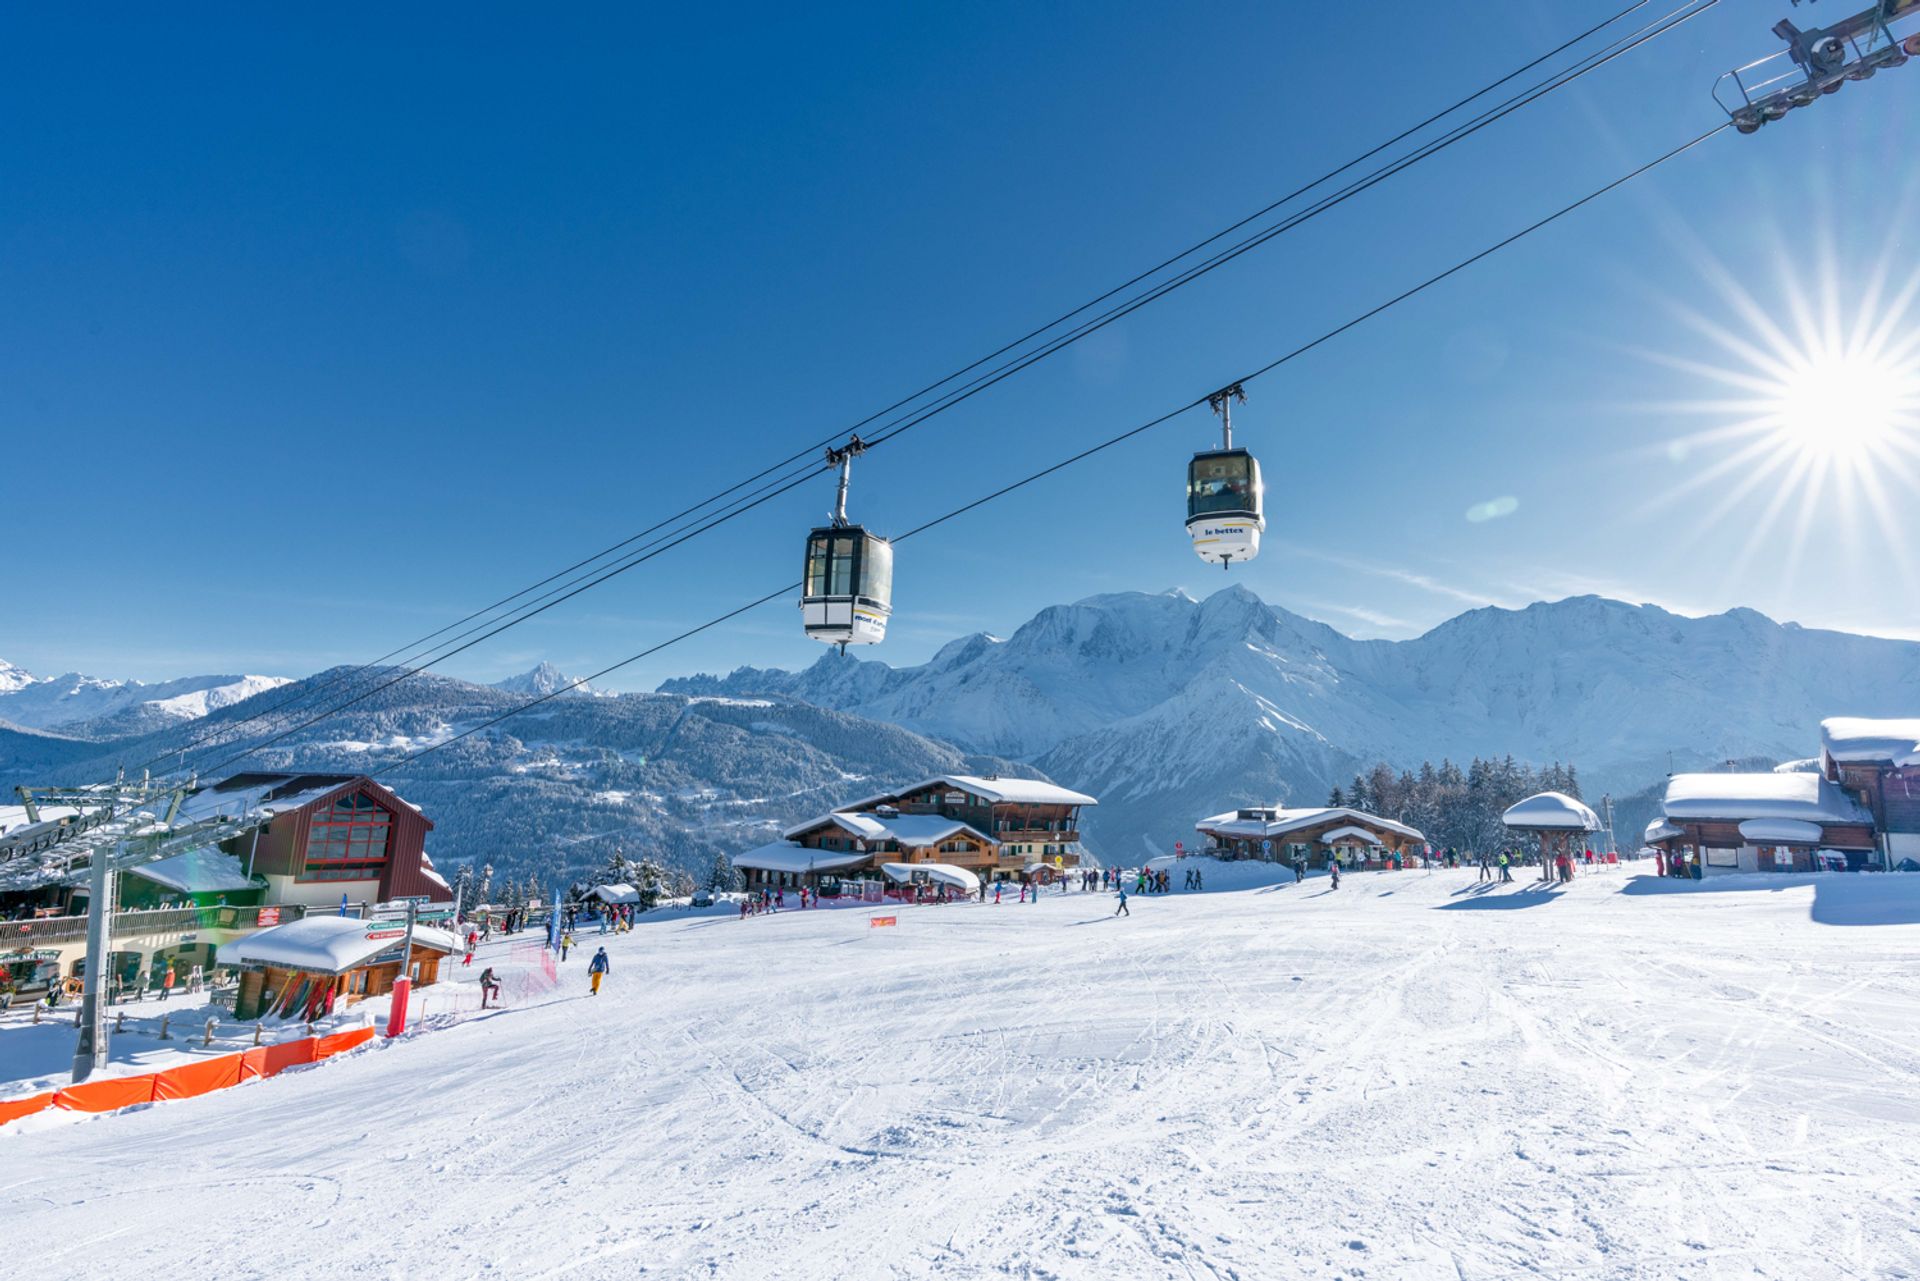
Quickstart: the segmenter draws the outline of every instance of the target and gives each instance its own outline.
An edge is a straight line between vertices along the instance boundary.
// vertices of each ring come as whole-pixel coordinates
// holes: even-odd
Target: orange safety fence
[[[375,1034],[375,1028],[367,1027],[316,1038],[314,1057],[317,1060],[352,1050],[372,1039]]]
[[[155,1081],[151,1073],[136,1076],[109,1078],[61,1088],[54,1093],[53,1106],[63,1109],[90,1112],[104,1112],[153,1101]]]
[[[229,1087],[251,1078],[273,1076],[288,1068],[303,1065],[352,1050],[374,1039],[375,1028],[361,1029],[263,1046],[237,1053],[195,1060],[158,1072],[98,1080],[12,1100],[0,1100],[0,1125],[54,1107],[75,1111],[99,1113],[151,1102],[193,1097]]]
[[[43,1093],[13,1100],[0,1101],[0,1126],[19,1117],[33,1114],[51,1106],[54,1096],[52,1092]]]
[[[252,1077],[271,1077],[290,1067],[306,1065],[314,1061],[314,1049],[319,1038],[305,1038],[247,1050],[242,1056],[241,1079]]]
[[[155,1073],[155,1101],[192,1097],[233,1086],[241,1080],[242,1054],[236,1053],[192,1062]]]

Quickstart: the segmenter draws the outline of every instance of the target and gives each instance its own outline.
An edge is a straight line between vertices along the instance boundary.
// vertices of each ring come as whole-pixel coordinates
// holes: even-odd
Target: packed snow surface
[[[1696,885],[1608,869],[1561,888],[1477,883],[1475,871],[1369,873],[1300,884],[1269,865],[1204,863],[1209,893],[1133,897],[1123,919],[1107,894],[1048,894],[1036,903],[876,909],[899,924],[871,929],[867,909],[670,918],[606,940],[583,928],[556,992],[460,1023],[214,1095],[43,1128],[0,1127],[7,1191],[6,1274],[37,1279],[114,1275],[597,1278],[1170,1278],[1519,1279],[1887,1278],[1920,1274],[1920,983],[1920,876],[1730,875]],[[601,997],[587,997],[584,957],[604,941],[613,969]]]

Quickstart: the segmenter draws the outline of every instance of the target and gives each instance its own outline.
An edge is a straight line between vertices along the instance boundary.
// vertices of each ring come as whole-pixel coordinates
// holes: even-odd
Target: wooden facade
[[[1092,800],[1066,790],[1023,780],[1007,780],[1008,793],[1049,793],[1062,799],[1018,800],[1002,795],[998,779],[948,775],[864,800],[786,831],[784,839],[803,850],[816,850],[838,862],[857,855],[862,861],[826,869],[772,870],[745,865],[741,869],[750,887],[815,887],[850,877],[878,876],[883,863],[945,863],[971,871],[985,881],[1024,879],[1076,867],[1080,864],[1079,810]]]
[[[344,892],[354,901],[386,901],[421,896],[436,902],[451,902],[451,888],[436,874],[423,846],[433,824],[423,813],[371,778],[363,775],[287,775],[238,775],[215,786],[220,789],[254,786],[277,777],[286,780],[276,792],[308,794],[319,784],[336,784],[295,809],[275,815],[256,837],[237,837],[222,847],[270,881],[267,900],[315,905],[336,899]],[[386,815],[388,836],[377,872],[358,880],[326,880],[308,858],[316,818],[344,797],[364,797]]]
[[[1896,765],[1892,761],[1837,762],[1827,755],[1822,761],[1827,778],[1867,809],[1874,819],[1876,844],[1888,867],[1910,858],[1920,862],[1920,766]]]
[[[241,972],[234,1017],[244,1021],[258,1018],[273,1007],[288,985],[308,981],[332,982],[334,990],[333,1008],[340,1009],[371,997],[388,994],[400,973],[400,960],[397,955],[391,959],[349,969],[335,976],[271,965],[247,968]],[[430,986],[438,981],[438,972],[445,953],[416,943],[412,951],[412,975],[415,987]]]
[[[1424,850],[1425,836],[1401,824],[1389,824],[1378,817],[1350,809],[1328,809],[1310,817],[1297,811],[1251,808],[1196,824],[1196,831],[1207,838],[1208,846],[1194,853],[1230,860],[1255,859],[1290,862],[1297,852],[1305,856],[1308,866],[1322,869],[1338,850],[1343,866],[1379,867],[1396,854],[1404,861]],[[1361,828],[1372,834],[1378,844],[1367,844],[1348,838],[1332,841],[1325,838],[1343,828]],[[1271,830],[1259,836],[1238,828],[1253,823]],[[1271,842],[1270,854],[1262,845]],[[1290,814],[1301,815],[1297,820],[1286,817]]]

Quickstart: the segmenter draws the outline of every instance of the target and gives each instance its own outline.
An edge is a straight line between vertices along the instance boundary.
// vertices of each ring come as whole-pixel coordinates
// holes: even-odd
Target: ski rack
[[[1899,67],[1920,54],[1920,32],[1908,33],[1903,40],[1893,31],[1893,25],[1920,13],[1920,0],[1881,0],[1873,6],[1829,26],[1804,30],[1784,18],[1771,30],[1788,44],[1788,48],[1722,75],[1712,88],[1713,98],[1728,114],[1739,133],[1749,134],[1822,96],[1836,93],[1846,82],[1867,80],[1883,68]],[[1779,66],[1782,58],[1790,60],[1791,66]]]

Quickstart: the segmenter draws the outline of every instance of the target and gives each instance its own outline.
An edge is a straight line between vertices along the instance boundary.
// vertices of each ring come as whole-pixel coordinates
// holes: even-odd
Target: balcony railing
[[[113,916],[111,932],[117,937],[156,933],[186,932],[202,929],[254,929],[263,910],[278,912],[278,924],[300,919],[311,909],[302,904],[249,906],[216,906],[187,908],[117,911]],[[0,923],[0,952],[44,941],[70,941],[87,935],[87,916],[79,915]],[[326,913],[338,912],[337,906],[325,909]],[[350,908],[355,916],[362,913]]]

